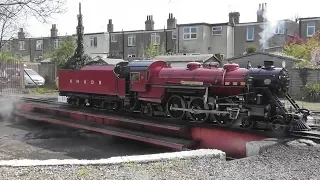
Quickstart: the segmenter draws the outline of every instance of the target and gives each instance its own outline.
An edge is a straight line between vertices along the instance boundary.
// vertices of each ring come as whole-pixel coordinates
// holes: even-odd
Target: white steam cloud
[[[0,97],[0,120],[2,121],[6,121],[10,120],[11,117],[13,112],[15,109],[16,105],[18,105],[19,99],[18,97]]]
[[[277,20],[270,20],[268,17],[268,13],[267,9],[261,10],[263,9],[259,9],[257,13],[260,13],[265,21],[266,22],[261,25],[260,26],[262,30],[259,34],[260,36],[259,43],[261,47],[261,50],[264,50],[269,48],[269,40],[274,36],[276,31],[279,25],[285,28],[284,24],[283,24],[284,22]]]

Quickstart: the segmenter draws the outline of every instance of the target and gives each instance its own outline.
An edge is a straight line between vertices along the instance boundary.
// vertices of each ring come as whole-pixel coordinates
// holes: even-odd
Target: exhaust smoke
[[[20,99],[19,97],[0,97],[0,120],[3,121],[9,121],[11,119],[12,115],[16,107],[17,106]]]

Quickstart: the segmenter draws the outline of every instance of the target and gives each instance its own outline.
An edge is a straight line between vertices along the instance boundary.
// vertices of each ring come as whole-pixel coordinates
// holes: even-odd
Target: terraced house
[[[50,37],[46,37],[30,38],[25,37],[25,33],[22,28],[20,28],[18,34],[17,38],[13,38],[10,43],[11,47],[9,48],[12,53],[18,56],[22,57],[28,61],[37,61],[42,60],[44,55],[51,50],[58,47],[60,43],[63,39],[67,37],[68,36],[58,36],[58,30],[56,26],[56,24],[53,24],[51,29],[50,32],[51,36]]]
[[[259,8],[257,11],[257,22],[251,22],[239,23],[239,18],[236,16],[237,21],[235,21],[234,32],[234,55],[236,56],[243,55],[248,47],[251,45],[256,47],[260,51],[270,52],[275,51],[282,49],[288,37],[299,33],[299,24],[295,21],[287,19],[283,20],[278,20],[276,27],[268,22],[264,15],[267,11],[266,7],[266,3],[264,4],[259,4]]]
[[[304,39],[310,38],[315,32],[320,30],[320,17],[310,17],[308,18],[300,18],[299,21],[299,36]]]
[[[176,41],[177,37],[176,32],[176,20],[170,12],[167,22],[167,28],[154,30],[154,25],[155,23],[152,15],[147,16],[145,23],[145,29],[143,30],[110,32],[109,30],[110,36],[110,56],[126,59],[131,58],[143,57],[148,48],[152,45],[157,47],[164,53],[176,53]]]

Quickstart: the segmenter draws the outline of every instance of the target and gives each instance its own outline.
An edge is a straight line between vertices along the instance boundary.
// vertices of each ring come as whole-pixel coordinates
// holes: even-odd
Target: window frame
[[[312,37],[315,32],[315,22],[308,22],[307,25],[307,37]],[[313,28],[313,32],[310,36],[309,32],[309,27]],[[313,25],[308,25],[311,24]]]
[[[127,43],[129,48],[130,47],[135,47],[136,45],[136,35],[132,34],[130,35],[128,35],[128,42]],[[130,42],[129,38],[130,40],[131,38],[131,43],[128,43]]]
[[[111,38],[111,42],[117,42],[117,36],[114,34],[112,34],[110,38]]]
[[[197,39],[198,35],[197,37],[198,33],[198,27],[184,27],[183,30],[183,39],[186,40],[193,40]],[[196,33],[192,33],[192,30],[193,28],[196,29]],[[187,33],[186,34],[185,29],[189,29],[189,32]],[[192,38],[192,35],[196,35],[196,37],[194,38]],[[185,35],[189,35],[189,38],[186,38]]]
[[[37,41],[36,39],[36,49],[37,51],[42,50],[43,50],[43,40],[42,39],[38,39]]]
[[[91,37],[90,38],[90,47],[97,47],[98,45],[97,39],[98,41],[97,36],[93,36]]]
[[[151,44],[156,45],[160,45],[161,43],[161,38],[160,33],[152,33],[151,36]]]
[[[210,29],[212,30],[212,35],[220,35],[218,36],[222,35],[222,33],[223,27],[221,26],[214,26]],[[214,32],[221,32],[218,34],[214,34]],[[217,29],[218,28],[220,29]]]
[[[25,41],[19,41],[19,50],[25,50]]]
[[[60,43],[60,39],[55,39],[54,42],[54,48],[58,49],[57,48],[59,47]]]
[[[172,31],[172,39],[178,39],[177,38],[177,36],[176,31]],[[174,38],[174,37],[175,37],[176,38]]]
[[[247,27],[246,36],[246,41],[254,41],[254,26],[249,26]],[[249,28],[252,28],[252,39],[249,39]]]
[[[277,26],[276,31],[275,29],[275,34],[281,34],[279,35],[283,34],[281,35],[285,34],[285,24],[283,23],[279,23]],[[282,29],[279,27],[283,27],[282,31],[279,31]]]

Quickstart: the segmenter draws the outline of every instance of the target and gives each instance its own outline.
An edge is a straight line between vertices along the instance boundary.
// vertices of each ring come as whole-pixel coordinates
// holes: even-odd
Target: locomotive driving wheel
[[[196,98],[192,100],[191,101],[189,105],[189,109],[202,110],[209,110],[209,106],[206,104],[204,104],[203,99],[199,98]],[[209,113],[189,113],[192,120],[199,123],[203,123],[205,122],[209,119],[210,115]]]
[[[276,118],[272,121],[271,128],[271,130],[276,133],[283,133],[288,129],[285,123],[283,118],[278,117]]]
[[[215,114],[214,116],[215,118],[217,123],[221,126],[228,127],[226,126],[231,126],[235,120],[230,118],[229,115],[230,114],[224,114],[220,113],[222,114]]]
[[[166,108],[167,114],[171,116],[172,118],[176,119],[180,119],[180,120],[185,118],[186,112],[187,111],[177,110],[172,109],[169,107],[177,108],[181,108],[185,109],[187,106],[185,100],[180,96],[174,95],[170,97],[167,103]]]

